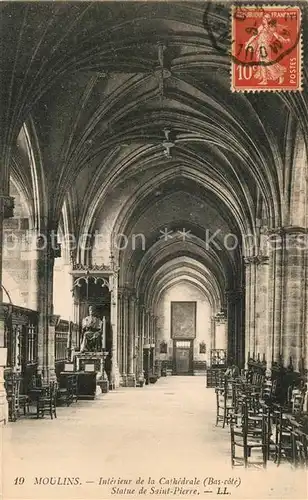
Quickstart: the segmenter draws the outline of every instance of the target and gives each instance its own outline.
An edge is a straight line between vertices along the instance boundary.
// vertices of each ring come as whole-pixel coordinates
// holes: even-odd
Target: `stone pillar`
[[[284,236],[280,227],[279,229],[270,231],[268,235],[269,267],[268,313],[269,329],[268,334],[266,358],[268,370],[271,370],[272,361],[278,362],[282,351],[282,306],[283,294],[284,268],[283,264],[284,260]]]
[[[140,382],[143,386],[144,381],[144,377],[143,356],[143,352],[145,333],[145,309],[143,305],[140,305],[139,310],[139,319],[138,317],[139,325],[138,347],[138,361],[137,363],[138,367],[137,369],[138,373],[138,377],[137,377],[139,384]]]
[[[210,341],[210,345],[207,347],[206,358],[207,368],[211,367],[210,366],[211,360],[211,351],[216,348],[216,325],[215,316],[212,316],[211,319]],[[228,345],[227,343],[225,349],[227,349]]]
[[[303,295],[303,309],[304,313],[303,315],[304,319],[303,324],[302,349],[302,374],[306,376],[306,383],[308,388],[308,336],[306,332],[308,324],[308,309],[307,305],[308,301],[308,249],[305,249],[305,292]],[[306,391],[305,404],[304,411],[308,413],[308,390]]]
[[[153,340],[153,316],[151,312],[149,312],[149,343],[152,344]]]
[[[54,259],[61,256],[61,250],[56,238],[56,231],[46,229],[39,232],[33,232],[32,248],[31,252],[32,256],[32,279],[36,281],[36,287],[31,296],[31,307],[39,312],[38,337],[38,372],[46,382],[48,382],[56,379],[55,368],[55,361],[54,342],[56,321],[53,315],[53,279]]]
[[[150,336],[151,353],[150,368],[150,369],[154,375],[155,371],[155,317],[152,313],[150,316],[151,333]]]
[[[267,342],[269,329],[268,306],[269,269],[269,256],[258,255],[256,262],[256,290],[255,297],[256,295],[255,316],[255,337],[256,341],[255,346],[255,352],[260,355],[260,359],[266,358],[267,352]]]
[[[118,294],[118,324],[117,340],[118,347],[117,352],[118,368],[119,366],[120,375],[122,372],[122,348],[123,326],[123,296],[121,291],[119,291]]]
[[[150,311],[147,309],[146,308],[145,315],[145,343],[148,344],[150,343]]]
[[[307,229],[293,226],[269,230],[268,235],[269,262],[267,271],[268,279],[268,330],[266,346],[266,359],[270,370],[272,362],[282,359],[285,366],[289,365],[290,355],[295,370],[300,370],[305,350],[306,330],[305,312],[307,308],[306,262],[307,246]],[[265,315],[260,313],[260,330],[264,327],[263,323]]]
[[[138,367],[139,347],[140,328],[139,321],[139,317],[140,313],[139,308],[139,300],[137,297],[135,300],[135,316],[134,323],[135,327],[134,346],[134,371],[136,382],[138,379]]]
[[[261,360],[267,351],[266,345],[267,341],[268,323],[268,290],[269,268],[268,263],[269,259],[267,256],[260,255],[244,258],[245,268],[245,295],[246,299],[245,316],[245,361],[248,362],[248,354],[257,356],[259,353]]]
[[[52,380],[56,381],[57,377],[56,378],[55,367],[55,333],[57,324],[61,316],[57,315],[50,315],[49,317],[48,334],[48,343],[47,360],[47,364],[49,376],[49,380],[51,381]]]
[[[114,271],[112,276],[109,278],[111,299],[111,303],[110,320],[112,332],[112,339],[111,362],[111,381],[110,388],[115,389],[119,387],[120,383],[120,378],[118,362],[118,303],[118,275],[117,271]]]
[[[134,369],[134,357],[135,335],[135,298],[134,294],[129,296],[128,310],[129,314],[128,343],[128,352],[127,375],[127,385],[130,387],[136,387],[136,381]]]
[[[151,368],[150,361],[150,350],[151,352],[150,343],[150,310],[146,308],[145,315],[145,342],[144,349],[146,349],[146,366],[144,366],[144,369],[146,373],[146,384],[150,383],[149,382],[149,377]]]
[[[123,297],[123,319],[122,342],[122,371],[121,373],[123,386],[127,386],[127,373],[128,365],[127,367],[128,355],[128,340],[129,318],[129,304],[127,291],[125,290]]]
[[[72,345],[72,349],[80,350],[81,344],[81,336],[80,327],[81,323],[80,312],[80,306],[77,294],[78,293],[74,284],[75,279],[74,276],[71,276],[71,280],[72,300],[72,320],[75,325],[78,325],[78,329],[77,336],[76,345]]]
[[[243,329],[243,294],[241,289],[235,289],[226,291],[227,307],[228,333],[228,355],[232,357],[238,366],[241,367],[244,365],[244,345],[245,341]]]
[[[5,317],[3,305],[3,289],[1,285],[0,288],[0,424],[6,424],[8,420],[8,406],[4,384],[4,369],[6,365],[7,354],[7,350],[5,346]],[[3,181],[4,166],[2,166],[0,191],[0,285],[2,284],[2,263],[3,241],[3,219],[13,217],[14,203],[14,199],[5,194],[8,193],[8,183],[4,182]],[[5,186],[7,190],[5,193]]]
[[[256,300],[257,296],[256,285],[256,257],[254,256],[244,258],[245,272],[245,298],[246,302],[245,313],[245,361],[247,364],[248,358],[248,353],[252,354],[252,353],[256,352]]]
[[[216,323],[215,316],[214,316],[212,317],[211,318],[211,328],[210,345],[210,349],[208,349],[209,351],[217,348],[216,345]]]
[[[214,348],[219,349],[223,349],[227,350],[228,346],[227,321],[226,317],[222,314],[221,315],[220,313],[215,315],[212,319],[213,327],[215,330],[215,335],[216,339],[215,346]]]
[[[289,358],[292,357],[292,362],[295,370],[299,371],[301,367],[301,363],[304,350],[304,340],[306,335],[305,320],[305,311],[307,304],[305,301],[305,257],[307,236],[305,230],[301,228],[291,227],[293,228],[285,228],[284,243],[285,243],[284,258],[284,284],[283,307],[282,313],[283,317],[282,324],[282,346],[281,351],[285,367],[289,364]]]

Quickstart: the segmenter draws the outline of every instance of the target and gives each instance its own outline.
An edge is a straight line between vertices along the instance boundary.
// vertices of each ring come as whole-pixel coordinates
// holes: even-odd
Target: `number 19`
[[[14,481],[15,486],[16,485],[20,485],[24,484],[25,478],[23,477],[16,477]]]

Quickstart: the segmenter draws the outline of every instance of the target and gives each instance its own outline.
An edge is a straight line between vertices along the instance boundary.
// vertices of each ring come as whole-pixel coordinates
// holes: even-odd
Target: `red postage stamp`
[[[302,63],[301,54],[301,11],[299,6],[270,6],[252,6],[232,7],[232,46],[231,50],[232,66],[232,91],[296,91],[301,90],[301,67]]]

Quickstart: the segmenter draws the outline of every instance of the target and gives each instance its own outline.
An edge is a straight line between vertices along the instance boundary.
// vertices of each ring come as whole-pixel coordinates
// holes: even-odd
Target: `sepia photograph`
[[[308,74],[308,1],[213,0],[21,1],[0,1],[0,500],[220,500],[308,499]]]

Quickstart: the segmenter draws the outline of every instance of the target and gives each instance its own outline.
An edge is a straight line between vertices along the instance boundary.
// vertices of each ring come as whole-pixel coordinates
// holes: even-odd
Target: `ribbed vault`
[[[158,302],[162,294],[170,287],[177,283],[188,282],[192,283],[204,293],[208,300],[213,310],[217,312],[223,306],[224,300],[224,295],[214,275],[206,267],[195,260],[188,257],[176,258],[171,260],[165,264],[155,273],[154,272],[145,291],[145,299],[155,311]]]
[[[307,139],[307,92],[274,96],[234,94],[230,93],[228,39],[220,43],[220,52],[216,50],[204,24],[205,7],[199,3],[190,2],[180,3],[87,3],[59,4],[5,4],[1,6],[2,16],[1,36],[7,41],[2,46],[1,58],[5,72],[1,87],[2,121],[6,146],[3,159],[9,158],[18,135],[25,123],[31,123],[27,130],[31,169],[27,167],[28,160],[16,154],[14,162],[23,173],[30,199],[35,185],[35,178],[40,179],[40,188],[48,202],[47,214],[42,214],[52,226],[58,226],[65,197],[73,210],[78,211],[78,228],[85,232],[91,226],[106,195],[127,173],[131,176],[143,169],[159,168],[164,127],[170,128],[174,136],[174,163],[181,166],[194,164],[218,186],[229,185],[228,196],[238,195],[237,202],[249,218],[254,219],[250,206],[259,194],[264,201],[264,213],[269,225],[280,226],[282,213],[284,157],[281,153],[281,132],[277,128],[277,123],[284,124],[289,114],[296,118]],[[223,7],[218,11],[208,9],[208,22],[212,23],[214,37],[220,22],[228,28],[229,10]],[[164,58],[165,76],[163,101],[160,96],[161,76],[157,50],[159,42],[165,44]]]
[[[0,152],[3,171],[2,180],[4,196],[9,193],[9,174],[24,195],[29,211],[31,228],[57,231],[62,241],[71,234],[77,242],[76,260],[82,264],[107,264],[112,255],[119,268],[119,285],[134,291],[146,307],[154,310],[163,292],[178,282],[193,283],[208,299],[214,313],[222,309],[228,309],[229,336],[237,337],[234,350],[243,353],[244,281],[243,258],[260,255],[261,233],[289,225],[306,226],[306,211],[294,208],[306,202],[302,187],[306,181],[308,129],[307,50],[304,55],[303,92],[251,93],[231,93],[230,88],[230,39],[219,40],[219,51],[213,42],[223,30],[230,33],[229,5],[214,9],[212,3],[192,2],[80,2],[3,3],[0,7],[0,52],[2,68],[0,92]],[[303,35],[307,40],[308,6],[303,4]],[[63,250],[67,262],[72,248],[71,244]],[[163,145],[168,131],[170,150]],[[214,30],[210,36],[204,17]],[[124,240],[125,246],[119,246],[119,235]],[[102,241],[97,245],[93,233]],[[46,273],[46,284],[51,277]]]

